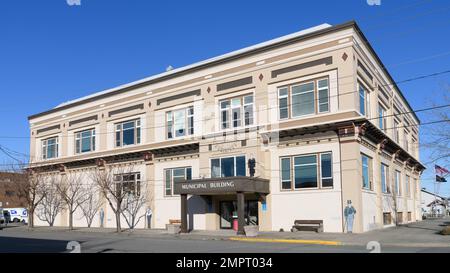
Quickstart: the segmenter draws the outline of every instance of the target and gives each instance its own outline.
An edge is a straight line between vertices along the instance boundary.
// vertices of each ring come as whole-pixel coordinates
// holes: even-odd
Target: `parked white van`
[[[10,215],[10,221],[16,223],[22,222],[23,223],[28,223],[28,213],[26,208],[4,208],[4,210],[8,211]]]

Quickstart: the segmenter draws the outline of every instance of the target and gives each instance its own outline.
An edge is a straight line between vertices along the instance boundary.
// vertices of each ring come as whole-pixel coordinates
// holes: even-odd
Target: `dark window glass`
[[[236,176],[245,176],[246,174],[246,167],[245,156],[239,156],[237,157],[236,158]]]
[[[221,171],[222,177],[230,177],[234,176],[234,157],[229,157],[231,158],[222,158],[221,161]]]
[[[331,187],[333,186],[332,169],[332,159],[331,154],[321,154],[321,167],[322,183],[322,187]]]

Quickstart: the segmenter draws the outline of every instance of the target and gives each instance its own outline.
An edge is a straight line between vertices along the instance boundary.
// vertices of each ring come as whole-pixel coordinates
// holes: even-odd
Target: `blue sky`
[[[450,3],[443,1],[381,0],[381,6],[369,6],[366,0],[328,1],[321,0],[311,1],[239,1],[235,0],[213,1],[189,1],[99,0],[81,0],[81,6],[70,6],[63,0],[36,1],[14,0],[3,0],[0,5],[0,136],[29,137],[27,116],[47,110],[62,102],[162,72],[169,65],[178,67],[323,23],[337,24],[355,19],[396,81],[450,69]],[[399,85],[413,108],[418,109],[441,103],[444,95],[449,93],[450,74]],[[0,145],[27,155],[29,147],[28,138],[0,138]],[[433,170],[429,168],[423,177],[423,185],[432,191]],[[450,196],[450,187],[449,183],[442,185],[440,193]],[[437,119],[425,113],[418,113],[423,122]],[[0,153],[0,164],[12,163],[11,159]],[[429,152],[422,148],[422,161],[427,163]]]

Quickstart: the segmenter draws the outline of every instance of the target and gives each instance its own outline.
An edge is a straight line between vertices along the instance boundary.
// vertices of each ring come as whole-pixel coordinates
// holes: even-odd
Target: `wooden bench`
[[[177,224],[181,225],[181,220],[177,219],[169,219],[169,224],[174,225],[172,224]]]
[[[302,231],[314,231],[318,233],[321,232],[323,232],[323,220],[295,220],[294,223],[293,228],[292,226],[291,232]]]

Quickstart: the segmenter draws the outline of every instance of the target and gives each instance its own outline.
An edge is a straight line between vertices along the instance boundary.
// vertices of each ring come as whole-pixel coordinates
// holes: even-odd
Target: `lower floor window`
[[[403,221],[403,212],[397,212],[397,223],[402,223]]]
[[[383,224],[386,225],[390,225],[392,223],[392,219],[391,214],[392,213],[386,212],[384,213],[383,214]]]
[[[192,168],[190,167],[181,167],[183,168],[179,168],[165,169],[164,174],[165,172],[165,179],[164,177],[165,185],[165,194],[166,196],[170,196],[174,195],[173,191],[174,185],[175,183],[180,182],[187,180],[191,180],[192,178]]]
[[[313,154],[285,157],[281,158],[281,188],[284,190],[308,188],[324,188],[333,187],[332,154],[330,151],[325,153]]]
[[[139,196],[140,194],[140,189],[141,177],[140,173],[127,173],[125,174],[119,174],[115,176],[116,188],[119,197],[120,196],[126,194],[131,194]]]

